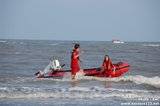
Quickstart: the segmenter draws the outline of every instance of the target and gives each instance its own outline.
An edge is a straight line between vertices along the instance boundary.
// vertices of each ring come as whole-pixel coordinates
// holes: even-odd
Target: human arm
[[[74,51],[73,55],[73,59],[75,59],[79,57],[80,56],[79,53],[75,53]]]

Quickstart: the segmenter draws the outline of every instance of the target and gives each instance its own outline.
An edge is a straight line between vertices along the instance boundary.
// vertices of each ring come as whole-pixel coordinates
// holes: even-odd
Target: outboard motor
[[[52,71],[54,71],[57,70],[55,71],[61,70],[62,67],[61,66],[59,60],[55,59],[53,59],[50,64],[50,69],[51,67]]]
[[[38,77],[36,78],[40,78],[44,77],[44,75],[54,71],[59,71],[63,69],[61,68],[65,66],[65,64],[62,65],[62,67],[58,59],[55,59],[53,56],[50,60],[50,63],[46,66],[44,70],[42,72],[41,70],[34,74]]]

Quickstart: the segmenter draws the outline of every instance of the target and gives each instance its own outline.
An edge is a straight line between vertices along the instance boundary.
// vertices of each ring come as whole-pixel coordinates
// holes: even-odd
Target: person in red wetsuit
[[[80,69],[80,58],[79,60],[80,52],[79,54],[80,50],[80,45],[79,44],[75,44],[74,47],[74,48],[71,55],[71,71],[72,79],[75,79],[76,74]]]
[[[108,55],[105,55],[104,60],[102,66],[102,73],[100,73],[104,76],[109,77],[112,75],[110,74],[115,72],[115,68],[114,65],[113,65],[111,60]]]

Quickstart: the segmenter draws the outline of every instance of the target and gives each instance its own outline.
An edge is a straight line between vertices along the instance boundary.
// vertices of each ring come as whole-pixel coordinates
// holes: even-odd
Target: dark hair
[[[109,57],[109,55],[105,55],[105,57]]]
[[[80,45],[76,43],[74,46],[74,49],[76,49],[80,47]]]
[[[104,58],[103,62],[104,62],[106,61],[106,57],[108,57],[109,61],[110,59],[109,55],[105,55]]]

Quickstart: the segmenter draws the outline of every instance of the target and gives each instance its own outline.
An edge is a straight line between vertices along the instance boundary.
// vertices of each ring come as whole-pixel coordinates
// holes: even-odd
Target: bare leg
[[[75,76],[77,75],[72,75],[72,80],[75,80]]]

